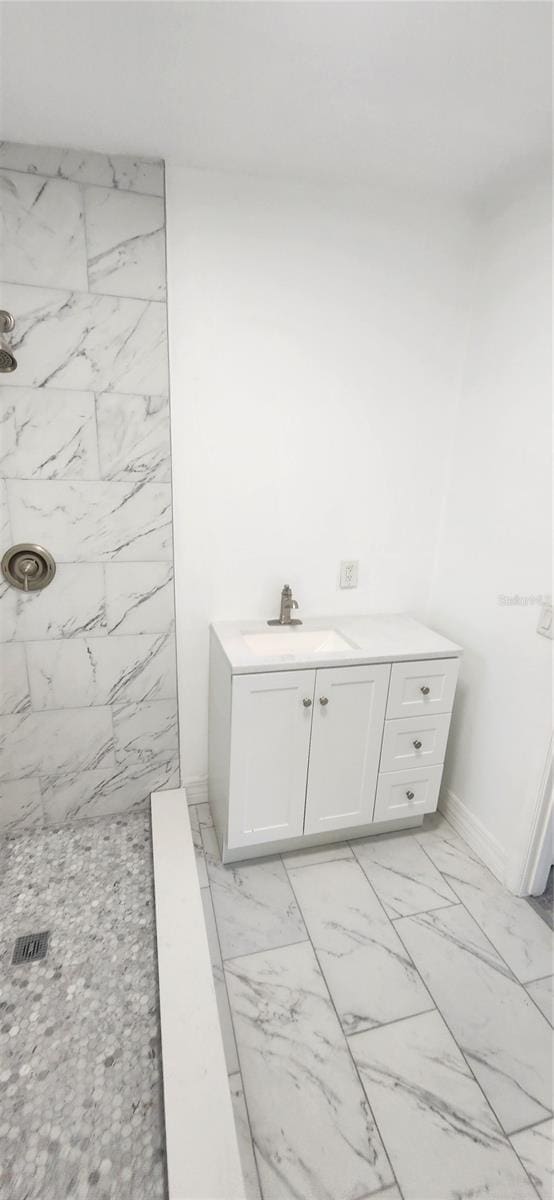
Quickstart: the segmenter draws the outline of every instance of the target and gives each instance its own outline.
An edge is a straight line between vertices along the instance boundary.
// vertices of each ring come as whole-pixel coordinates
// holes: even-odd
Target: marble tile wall
[[[0,376],[0,556],[12,544],[31,540],[47,547],[57,562],[57,576],[44,592],[26,595],[0,581],[0,828],[10,829],[132,809],[145,803],[151,791],[178,784],[165,250],[164,164],[72,150],[0,143],[0,306],[14,313],[17,325],[11,340],[19,364],[16,373]]]

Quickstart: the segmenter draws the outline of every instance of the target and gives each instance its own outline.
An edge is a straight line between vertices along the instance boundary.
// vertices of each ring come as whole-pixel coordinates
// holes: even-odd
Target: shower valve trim
[[[15,320],[13,314],[5,310],[0,309],[0,373],[9,373],[13,371],[17,368],[17,361],[14,354],[4,336],[4,334],[12,332],[15,326]]]

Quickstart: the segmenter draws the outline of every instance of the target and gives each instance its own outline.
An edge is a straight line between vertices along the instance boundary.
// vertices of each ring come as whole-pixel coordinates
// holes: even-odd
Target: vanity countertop
[[[307,618],[298,626],[269,627],[266,621],[233,621],[217,622],[211,625],[212,636],[217,638],[234,674],[247,674],[260,672],[335,666],[349,666],[371,663],[456,657],[462,654],[462,648],[405,614],[397,613]],[[297,651],[293,648],[295,636],[322,630],[339,635],[347,644],[344,649],[306,651],[303,646]],[[274,652],[275,637],[271,639],[272,647],[266,652],[252,650],[245,639],[257,635],[269,634],[286,636],[287,648],[285,652]]]

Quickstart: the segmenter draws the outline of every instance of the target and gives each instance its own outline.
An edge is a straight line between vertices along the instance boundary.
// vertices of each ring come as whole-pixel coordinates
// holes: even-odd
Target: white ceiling
[[[170,157],[201,167],[366,181],[374,179],[467,195],[481,191],[503,176],[523,173],[549,153],[551,6],[540,2],[377,0],[365,3],[273,2],[179,3],[160,0],[37,2],[1,4],[0,101],[4,139]]]

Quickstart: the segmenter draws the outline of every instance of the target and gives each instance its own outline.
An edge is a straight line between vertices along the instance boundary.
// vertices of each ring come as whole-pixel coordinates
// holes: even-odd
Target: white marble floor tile
[[[554,1122],[550,1120],[516,1134],[512,1136],[511,1141],[517,1153],[521,1159],[539,1195],[542,1200],[552,1200],[554,1189]]]
[[[227,1070],[230,1076],[239,1070],[237,1051],[221,955],[210,890],[209,885],[201,888],[207,937],[222,1036]]]
[[[163,199],[110,188],[87,186],[84,190],[86,227],[88,254],[88,274],[90,292],[155,300],[164,300],[166,292],[165,269],[165,220]]]
[[[457,902],[457,897],[425,854],[415,837],[398,835],[385,836],[352,843],[354,853],[387,913],[392,919],[438,908]]]
[[[202,826],[202,834],[223,960],[237,956],[305,940],[307,935],[286,871],[278,858],[266,859],[238,866],[229,865],[225,866],[221,863],[214,827]]]
[[[152,791],[160,791],[177,787],[179,775],[177,759],[168,761],[160,760],[146,764],[114,765],[109,768],[64,773],[62,769],[57,773],[41,776],[41,789],[46,821],[50,824],[57,824],[69,820],[115,814],[145,807],[148,803]],[[103,710],[81,710],[84,714]]]
[[[171,476],[169,419],[169,404],[166,396],[127,396],[109,392],[97,396],[96,405],[100,467],[100,476],[104,479],[122,480],[145,479],[162,482],[170,482]]]
[[[473,919],[459,904],[431,913],[399,919],[395,926],[504,1129],[511,1133],[551,1114],[550,1028],[524,989],[515,979]]]
[[[40,826],[43,822],[43,809],[38,776],[18,779],[0,784],[0,829],[3,833],[10,832],[18,832],[23,829]]]
[[[357,1064],[368,1098],[405,1200],[459,1200],[462,1196],[476,1200],[533,1200],[533,1189],[517,1157],[501,1129],[457,1046],[438,1012],[430,1012],[390,1026],[356,1035],[350,1039],[350,1048]]]
[[[48,388],[31,388],[0,386],[0,471],[6,478],[31,479],[100,479],[98,455],[94,397],[92,393]]]
[[[7,642],[0,645],[0,715],[23,713],[30,708],[31,702],[30,698],[24,645],[19,642]]]
[[[99,481],[23,481],[14,479],[7,482],[12,524],[12,535],[15,542],[33,541],[47,546],[57,562],[102,561],[171,561],[172,553],[171,536],[171,485],[160,483],[130,483]]]
[[[160,196],[164,195],[164,163],[158,159],[139,159],[124,155],[110,155],[83,150],[41,146],[3,141],[0,145],[0,165],[5,168],[69,180]]]
[[[554,977],[550,976],[547,978],[536,980],[526,984],[526,989],[550,1024],[554,1026]]]
[[[110,633],[125,634],[160,633],[168,632],[172,627],[174,619],[173,574],[172,564],[168,562],[111,562],[105,564],[107,628]]]
[[[177,705],[175,697],[167,700],[140,701],[113,705],[113,720],[116,761],[123,763],[147,763],[153,759],[172,758],[178,751]]]
[[[383,911],[358,863],[353,858],[290,870],[289,874],[303,917],[345,1032],[350,1033],[434,1008],[432,1000],[391,923]]]
[[[305,943],[254,954],[226,963],[225,969],[264,1200],[296,1200],[300,1197],[315,1200],[359,1200],[394,1180],[311,945]]]
[[[175,656],[174,641],[172,635],[154,634],[118,637],[62,639],[28,643],[26,647],[31,694],[34,710],[72,708],[87,706],[172,699],[175,695]],[[135,727],[140,718],[135,716]]]
[[[87,290],[87,264],[81,188],[73,183],[31,174],[1,169],[0,174],[0,243],[2,247],[2,280],[38,286]]]
[[[230,1076],[229,1082],[240,1155],[246,1194],[246,1200],[261,1200],[258,1176],[248,1117],[240,1073]]]
[[[39,592],[23,593],[0,580],[0,641],[17,640],[21,642],[62,638],[86,635],[90,637],[103,636],[107,633],[104,600],[104,579],[102,563],[58,564],[55,575],[47,589]]]
[[[99,392],[114,391],[127,394],[168,395],[166,309],[163,303],[62,290],[46,289],[6,283],[3,287],[3,304],[17,315],[16,328],[10,340],[18,361],[17,386],[43,387],[47,386]]]
[[[318,846],[296,851],[292,851],[282,854],[282,861],[287,869],[304,866],[309,866],[341,859],[349,859],[353,857],[351,847],[345,842],[339,842],[326,846]]]
[[[446,825],[435,832],[421,835],[419,839],[427,854],[519,980],[524,982],[551,974],[554,952],[554,936],[549,928],[533,910],[524,898],[515,897],[508,892],[461,839]]]

